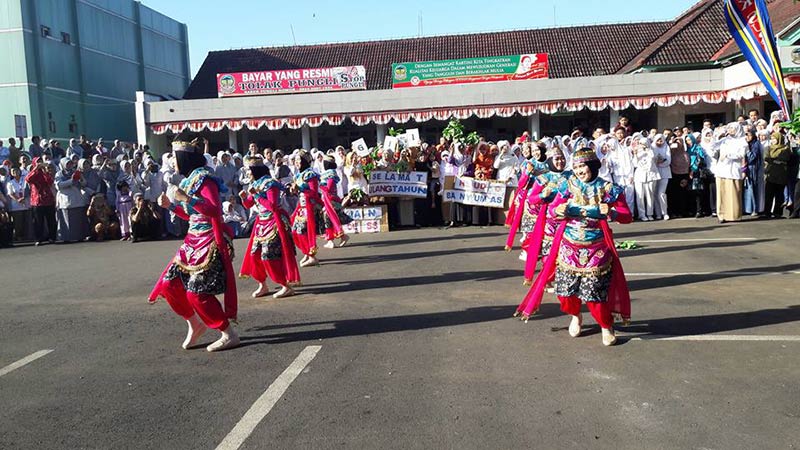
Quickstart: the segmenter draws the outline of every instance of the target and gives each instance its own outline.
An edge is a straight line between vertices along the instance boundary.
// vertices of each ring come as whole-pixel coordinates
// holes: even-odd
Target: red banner
[[[366,72],[364,66],[346,66],[344,67],[300,69],[229,73],[221,73],[217,75],[218,96],[222,97],[298,93],[339,90],[366,90]]]

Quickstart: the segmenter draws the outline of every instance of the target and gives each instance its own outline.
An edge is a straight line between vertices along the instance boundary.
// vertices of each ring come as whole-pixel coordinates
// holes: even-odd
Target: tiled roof
[[[673,21],[568,27],[360,42],[281,47],[272,47],[210,52],[184,96],[188,99],[217,97],[216,73],[359,65],[366,67],[368,89],[391,89],[391,63],[519,54],[524,53],[549,53],[551,78],[591,76],[631,72],[643,66],[669,66],[701,64],[735,56],[741,52],[730,37],[724,17],[723,0],[701,0]],[[792,0],[767,0],[774,30],[778,33],[795,23],[800,16],[800,4]]]
[[[777,35],[794,24],[792,31],[796,30],[798,24],[796,23],[800,17],[800,3],[797,3],[793,0],[767,0],[768,8],[774,31]],[[731,38],[728,43],[714,56],[714,59],[726,59],[741,53],[734,41]]]
[[[671,35],[665,44],[657,50],[645,60],[644,65],[678,65],[709,61],[714,54],[730,39],[730,34],[725,23],[721,0],[705,0],[697,4],[688,19],[686,25],[678,28]],[[679,19],[676,24],[683,21]]]
[[[646,48],[618,72],[621,73],[630,72],[642,66],[664,66],[700,64],[726,58],[740,53],[728,30],[723,9],[723,0],[701,0],[686,12],[676,19],[670,29]],[[767,0],[774,31],[778,32],[787,27],[800,16],[800,6],[794,4],[794,0]]]
[[[186,99],[217,97],[216,73],[359,65],[366,67],[368,89],[391,89],[391,63],[519,54],[524,53],[548,53],[550,61],[550,78],[559,78],[614,74],[671,26],[672,21],[622,24],[599,25],[442,36],[364,42],[247,49],[210,52],[185,94]]]

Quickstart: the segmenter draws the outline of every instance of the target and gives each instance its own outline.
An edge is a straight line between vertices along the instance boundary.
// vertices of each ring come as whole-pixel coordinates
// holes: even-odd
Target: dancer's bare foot
[[[256,298],[264,296],[268,294],[269,293],[269,289],[266,283],[260,283],[258,289],[257,289],[251,294],[253,298]]]
[[[229,325],[227,329],[221,331],[221,336],[218,340],[211,344],[207,347],[207,351],[210,352],[220,351],[230,349],[239,346],[240,342],[238,335],[233,327]]]
[[[291,287],[287,286],[283,286],[279,291],[274,294],[273,293],[273,298],[277,299],[291,296],[295,294],[295,292]]]
[[[182,345],[182,348],[186,350],[194,346],[207,330],[207,327],[196,314],[187,320],[188,328],[187,336]]]

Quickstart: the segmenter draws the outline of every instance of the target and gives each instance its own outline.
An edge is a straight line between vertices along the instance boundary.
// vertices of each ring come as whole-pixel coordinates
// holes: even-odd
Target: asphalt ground
[[[241,448],[375,448],[388,449],[472,448],[771,449],[800,447],[800,265],[799,222],[786,220],[719,225],[709,218],[615,226],[617,240],[636,240],[641,248],[621,252],[633,297],[633,324],[619,329],[620,345],[603,348],[598,328],[586,313],[583,337],[570,338],[555,298],[548,294],[540,312],[526,324],[510,317],[525,292],[518,252],[503,253],[504,227],[414,230],[354,236],[348,248],[321,251],[322,267],[302,269],[303,285],[296,297],[278,300],[251,299],[253,280],[239,280],[241,348],[219,353],[180,349],[186,326],[163,301],[149,306],[145,298],[178,245],[178,241],[131,243],[111,242],[0,249],[0,324],[0,448],[215,449],[231,433],[270,386],[283,395],[244,432]],[[307,347],[322,347],[288,384],[282,374]],[[43,349],[51,352],[10,372],[2,369]],[[247,240],[235,241],[241,255]],[[205,344],[217,338],[209,332]]]

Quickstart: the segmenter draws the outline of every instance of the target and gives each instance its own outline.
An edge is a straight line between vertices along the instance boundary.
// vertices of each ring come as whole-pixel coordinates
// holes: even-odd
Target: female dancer
[[[222,181],[212,176],[201,151],[192,143],[174,142],[173,149],[177,171],[186,177],[174,191],[175,205],[163,193],[159,198],[160,206],[169,210],[190,223],[188,233],[174,258],[160,277],[149,297],[152,304],[162,295],[175,312],[188,321],[188,332],[182,346],[185,350],[193,346],[209,327],[221,331],[221,337],[206,348],[210,352],[228,349],[239,345],[239,338],[229,320],[237,320],[237,293],[232,265],[233,249],[231,242],[232,232],[223,222],[220,193],[226,191]],[[224,309],[214,296],[224,293]]]
[[[538,216],[536,220],[536,225],[523,243],[523,247],[527,253],[523,285],[531,285],[536,266],[540,258],[544,260],[549,254],[551,249],[555,232],[558,226],[557,219],[553,210],[548,206],[556,199],[557,189],[562,177],[572,175],[569,171],[565,172],[566,160],[563,150],[555,146],[550,152],[546,163],[549,170],[536,177],[527,199],[527,203],[538,209]],[[528,317],[523,317],[524,321]]]
[[[345,246],[349,240],[348,235],[344,233],[342,226],[352,222],[352,219],[342,211],[342,201],[338,195],[337,185],[341,181],[337,173],[337,164],[332,156],[326,156],[323,161],[323,166],[324,170],[320,177],[320,195],[323,202],[323,216],[325,232],[325,236],[327,241],[324,248],[335,248],[334,239],[340,239],[339,247]]]
[[[548,170],[547,165],[543,162],[547,159],[546,152],[537,146],[534,149],[531,159],[527,163],[525,168],[520,178],[514,198],[508,212],[506,226],[510,227],[508,236],[506,241],[505,250],[510,251],[513,247],[513,242],[516,236],[518,229],[521,229],[523,236],[523,241],[525,241],[526,235],[533,230],[535,220],[538,215],[538,207],[529,204],[526,200],[530,190],[534,183],[536,177],[544,173]],[[521,260],[526,260],[525,251],[523,249],[523,254],[519,255]],[[528,146],[531,144],[526,142],[524,146]]]
[[[310,156],[304,151],[300,151],[295,160],[295,165],[297,172],[294,177],[293,187],[298,193],[299,200],[296,208],[292,215],[292,234],[296,245],[305,255],[300,264],[301,268],[318,265],[316,240],[319,233],[318,225],[321,221],[320,213],[323,203],[318,191],[319,187],[319,177],[311,167]]]
[[[585,148],[573,153],[574,176],[561,178],[556,198],[551,205],[556,215],[561,222],[556,231],[551,252],[533,286],[518,308],[519,313],[528,316],[538,308],[550,277],[555,274],[555,291],[561,304],[562,311],[572,316],[569,331],[570,337],[580,336],[582,323],[581,302],[585,302],[592,315],[601,327],[603,344],[609,346],[616,343],[613,327],[613,314],[619,314],[625,322],[630,319],[630,298],[624,274],[614,243],[608,220],[615,220],[620,223],[630,223],[632,219],[622,188],[598,177],[600,162],[594,150]]]
[[[282,288],[272,296],[276,299],[291,296],[295,293],[291,286],[300,284],[300,277],[295,255],[295,248],[290,236],[291,228],[288,215],[280,205],[280,194],[284,187],[280,182],[272,177],[269,170],[263,163],[261,158],[248,158],[247,163],[250,170],[252,182],[247,193],[243,191],[239,193],[245,207],[249,209],[255,205],[257,209],[257,216],[240,271],[240,277],[252,276],[259,284],[258,289],[252,293],[252,297],[257,298],[266,295],[269,289],[266,283],[267,275]]]

